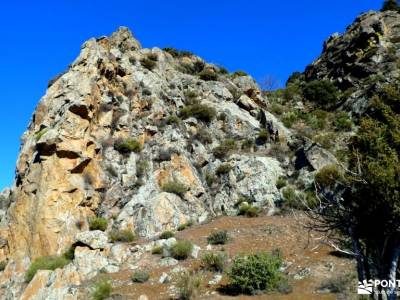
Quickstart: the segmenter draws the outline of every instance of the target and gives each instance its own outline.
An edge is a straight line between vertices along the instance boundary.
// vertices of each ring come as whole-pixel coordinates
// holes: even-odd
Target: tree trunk
[[[389,281],[396,282],[397,285],[396,279],[396,276],[398,264],[398,262],[400,254],[400,246],[397,245],[394,249],[393,252],[391,259],[390,267],[388,277]],[[397,298],[397,291],[396,287],[392,286],[390,286],[387,291],[388,299],[389,300],[396,300]]]
[[[358,239],[355,235],[353,230],[350,226],[349,231],[353,246],[353,250],[355,254],[357,263],[357,267],[358,281],[362,282],[366,279],[365,274],[364,262],[364,258],[361,252],[361,249],[360,244]]]

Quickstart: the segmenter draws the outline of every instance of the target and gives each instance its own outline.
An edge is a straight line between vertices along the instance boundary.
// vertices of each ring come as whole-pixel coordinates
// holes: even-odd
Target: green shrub
[[[171,238],[175,236],[175,233],[171,231],[165,231],[163,232],[162,232],[159,238],[162,239],[167,239]]]
[[[287,207],[298,209],[300,209],[302,206],[298,198],[294,189],[290,187],[286,187],[286,188],[282,190],[282,195],[284,202],[284,206]]]
[[[205,144],[211,144],[212,142],[212,136],[208,130],[204,128],[200,127],[194,137],[196,139],[202,143]]]
[[[237,71],[235,71],[232,75],[233,78],[245,76],[249,76],[248,75],[246,72],[239,70]]]
[[[166,120],[166,123],[170,125],[177,124],[177,125],[180,124],[181,120],[179,117],[174,114],[173,114],[169,116],[168,116]]]
[[[195,55],[192,52],[184,50],[178,50],[174,48],[170,47],[165,47],[167,48],[163,48],[163,51],[170,53],[173,57],[178,58],[185,57],[189,57]]]
[[[278,103],[275,103],[275,102],[271,104],[270,111],[275,114],[279,115],[283,114],[285,110],[284,106]]]
[[[276,186],[279,190],[280,189],[286,186],[287,184],[286,180],[283,178],[278,178],[276,182]]]
[[[305,86],[304,91],[304,97],[308,100],[317,103],[321,105],[333,105],[337,103],[339,96],[339,91],[336,87],[331,81],[327,80],[316,80],[309,82]]]
[[[353,123],[352,121],[347,114],[347,113],[338,113],[334,121],[334,125],[337,130],[342,131],[350,131],[352,128]]]
[[[156,246],[152,248],[151,253],[155,255],[161,255],[163,251],[163,247],[161,246]]]
[[[40,140],[42,136],[43,137],[48,131],[48,128],[45,128],[41,130],[35,134],[35,137],[36,141]]]
[[[327,115],[329,114],[325,111],[321,110],[316,110],[311,113],[305,116],[305,121],[307,125],[316,130],[318,129],[320,130],[324,129],[327,122],[326,121]]]
[[[180,274],[177,280],[176,286],[178,291],[178,299],[183,300],[189,300],[198,295],[201,284],[201,279],[200,275],[192,273],[190,273],[186,271]]]
[[[353,279],[351,275],[347,274],[343,275],[340,275],[329,279],[322,283],[319,288],[321,290],[329,290],[329,292],[334,293],[342,293],[348,289],[348,288],[349,283],[351,283]]]
[[[60,268],[62,268],[71,262],[71,261],[67,259],[63,256],[42,256],[44,257],[39,257],[35,259],[28,269],[25,275],[25,280],[26,282],[30,282],[33,278],[39,269],[40,270],[54,270]]]
[[[294,124],[295,123],[299,120],[299,115],[297,111],[292,110],[287,112],[282,115],[282,119],[281,119],[283,123],[286,127],[291,128]]]
[[[268,131],[266,129],[262,129],[258,134],[257,141],[262,144],[264,144],[268,141],[269,135]]]
[[[181,197],[188,191],[188,187],[184,184],[181,183],[177,181],[169,181],[162,186],[162,190],[165,192],[172,193],[177,195]]]
[[[218,80],[218,75],[215,71],[208,69],[206,69],[202,71],[197,75],[201,78],[200,79],[207,81],[214,81]]]
[[[219,165],[215,172],[216,175],[219,176],[226,174],[227,174],[232,170],[232,166],[228,163],[224,163],[224,164]]]
[[[181,115],[183,119],[186,119],[190,117],[194,117],[199,120],[209,123],[210,122],[216,117],[216,113],[215,109],[206,105],[198,103],[194,103],[196,104],[189,105],[183,108],[180,112]]]
[[[261,253],[245,256],[239,256],[234,259],[232,267],[228,274],[230,280],[230,284],[232,287],[240,292],[247,294],[253,294],[258,291],[268,291],[275,290],[284,279],[284,275],[278,270],[282,265],[282,261],[280,256],[272,253],[261,252]]]
[[[228,242],[229,238],[227,231],[218,231],[211,233],[207,238],[208,244],[215,245],[221,244],[225,244]]]
[[[247,139],[243,141],[242,140],[241,149],[245,151],[249,151],[253,148],[255,144],[253,139]]]
[[[149,273],[143,270],[137,270],[132,274],[131,279],[133,282],[140,283],[144,283],[148,281],[150,277]]]
[[[340,171],[336,165],[329,165],[320,169],[316,175],[315,176],[315,182],[319,185],[323,187],[332,187],[335,183],[340,182],[344,180],[343,172]]]
[[[7,265],[7,261],[5,260],[4,260],[0,262],[0,272],[4,271]]]
[[[224,75],[229,74],[229,72],[225,67],[221,66],[219,66],[218,72],[220,73],[218,74]]]
[[[241,204],[239,207],[239,215],[243,215],[250,218],[254,217],[258,217],[259,213],[260,213],[260,209],[257,207],[253,206],[249,204]]]
[[[205,175],[205,179],[208,186],[211,187],[215,181],[216,177],[215,179],[215,174],[211,172],[207,171],[206,171]]]
[[[193,249],[193,245],[190,241],[184,240],[178,240],[171,248],[171,256],[176,259],[181,260],[187,259],[190,255]]]
[[[220,145],[216,147],[212,150],[213,153],[216,158],[223,158],[227,156],[233,151],[237,149],[235,141],[232,139],[225,139]]]
[[[131,241],[135,240],[135,234],[130,230],[126,229],[124,230],[114,230],[110,232],[109,236],[111,241],[114,242],[133,242]]]
[[[158,56],[155,54],[148,54],[147,56],[140,61],[142,66],[149,70],[153,70],[157,64]]]
[[[141,143],[135,139],[127,139],[127,140],[120,142],[115,143],[114,147],[115,149],[116,150],[121,153],[128,153],[133,152],[137,153],[141,151],[143,147]]]
[[[203,269],[214,272],[220,272],[224,271],[227,261],[227,256],[223,253],[213,254],[215,253],[205,253],[201,258],[201,264]]]
[[[107,229],[108,223],[107,219],[100,217],[93,217],[89,219],[89,230],[99,230],[104,231]]]
[[[180,231],[182,231],[188,228],[189,227],[190,227],[195,223],[191,220],[188,221],[178,226],[177,230]]]
[[[397,1],[398,0],[385,0],[381,9],[381,12],[388,11],[395,11],[400,12],[400,7]]]
[[[91,289],[91,299],[96,300],[103,300],[109,298],[111,294],[112,288],[112,286],[109,280],[105,279],[101,279],[97,281]]]
[[[329,149],[335,146],[336,136],[337,136],[335,133],[331,132],[327,132],[325,133],[321,133],[317,135],[314,136],[313,139],[315,142],[320,144],[323,148],[328,149]]]

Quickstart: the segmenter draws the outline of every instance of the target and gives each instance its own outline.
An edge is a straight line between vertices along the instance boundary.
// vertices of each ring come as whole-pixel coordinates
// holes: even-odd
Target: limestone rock
[[[97,230],[95,231],[89,231],[78,233],[76,236],[76,241],[84,244],[88,246],[93,249],[103,249],[107,246],[108,240],[108,236],[102,231]]]

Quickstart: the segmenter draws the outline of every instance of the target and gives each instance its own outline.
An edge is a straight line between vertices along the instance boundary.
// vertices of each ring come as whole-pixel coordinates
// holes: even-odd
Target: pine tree
[[[382,12],[385,11],[395,11],[400,12],[400,7],[397,1],[398,0],[385,0],[381,10]]]

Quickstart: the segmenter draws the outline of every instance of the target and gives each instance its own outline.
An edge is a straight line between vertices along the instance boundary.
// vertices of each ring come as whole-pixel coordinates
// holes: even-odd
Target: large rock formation
[[[125,246],[108,244],[104,237],[94,241],[93,233],[87,233],[89,218],[97,215],[109,219],[108,231],[115,229],[131,229],[141,236],[150,237],[164,230],[173,229],[190,220],[203,221],[214,215],[233,212],[236,201],[242,198],[253,201],[255,205],[272,207],[281,195],[274,184],[289,162],[282,164],[268,153],[268,148],[284,146],[292,139],[290,132],[270,114],[264,110],[267,104],[254,80],[249,76],[225,74],[220,68],[190,54],[172,53],[155,48],[143,49],[126,28],[121,28],[109,37],[92,39],[85,43],[79,56],[67,71],[51,82],[45,96],[41,100],[23,137],[21,150],[17,165],[15,185],[2,215],[1,245],[0,257],[9,262],[0,277],[2,299],[77,299],[77,291],[67,287],[79,285],[82,280],[92,277],[102,268],[118,269],[122,263],[132,264],[136,250]],[[23,275],[32,260],[40,256],[61,254],[78,241],[74,262],[63,270],[38,272],[24,292]],[[194,103],[212,117],[216,111],[216,117],[209,120],[200,113],[181,114],[182,109]],[[164,185],[171,183],[185,185],[186,191],[179,193],[163,190]],[[123,142],[132,142],[134,149],[123,147]]]

